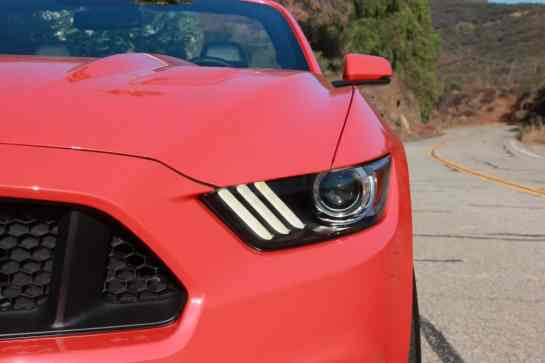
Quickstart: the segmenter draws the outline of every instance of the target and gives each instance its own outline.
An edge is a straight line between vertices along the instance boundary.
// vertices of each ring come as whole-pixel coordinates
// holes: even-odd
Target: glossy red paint
[[[2,120],[18,120],[3,124],[0,143],[34,145],[118,153],[156,159],[191,177],[215,185],[226,185],[274,178],[280,175],[293,175],[317,172],[328,168],[349,106],[352,89],[335,89],[319,76],[306,72],[247,70],[176,65],[146,54],[124,54],[84,63],[55,63],[50,60],[27,58],[0,57],[0,93],[3,101]],[[290,163],[278,157],[279,153],[290,155]],[[231,165],[227,171],[223,165]]]
[[[374,81],[392,77],[393,73],[391,64],[385,58],[367,55],[355,54],[347,54],[345,58],[343,76],[344,81]]]
[[[110,362],[125,363],[260,362],[264,363],[293,362],[312,363],[407,362],[412,285],[412,228],[407,166],[402,144],[383,124],[354,88],[334,89],[322,78],[307,41],[288,11],[272,1],[258,1],[281,11],[289,19],[314,73],[201,68],[160,57],[139,54],[116,56],[101,60],[24,57],[0,57],[0,88],[2,131],[0,135],[0,165],[10,173],[0,173],[0,197],[53,201],[84,205],[101,210],[121,222],[147,244],[160,257],[187,288],[189,299],[178,322],[159,328],[72,336],[0,341],[0,363],[61,363]],[[181,175],[222,186],[340,168],[372,160],[388,154],[393,158],[386,215],[380,223],[357,234],[306,247],[270,253],[257,252],[246,245],[198,200],[199,196],[214,188]]]
[[[409,185],[409,174],[408,165],[403,145],[399,139],[379,117],[362,96],[356,91],[352,104],[350,112],[333,164],[334,169],[344,168],[356,164],[361,160],[368,160],[377,159],[387,154],[392,155],[395,166],[395,177],[398,182],[395,193],[398,197],[399,219],[398,233],[402,238],[392,239],[390,245],[391,251],[396,257],[387,262],[386,271],[395,271],[395,273],[388,276],[389,281],[384,286],[387,295],[395,298],[383,301],[392,318],[385,323],[391,337],[395,336],[399,342],[408,341],[410,335],[408,330],[399,328],[410,326],[412,313],[412,282],[413,262],[412,238],[413,234],[411,196]],[[388,356],[403,357],[403,347],[394,345],[388,345]],[[367,147],[362,147],[362,140],[364,139]],[[405,360],[398,358],[400,362]]]
[[[401,362],[407,353],[410,283],[410,228],[405,169],[400,149],[391,149],[394,165],[386,216],[381,223],[363,232],[314,246],[273,253],[260,253],[248,248],[195,198],[211,188],[189,181],[154,161],[115,155],[34,147],[0,146],[0,161],[4,168],[13,171],[1,177],[0,195],[26,199],[50,200],[87,205],[102,210],[122,222],[150,246],[186,286],[190,294],[188,305],[177,323],[163,328],[79,336],[6,341],[0,341],[0,362],[56,363],[105,362],[211,362],[226,359],[241,362],[343,362],[380,361]]]
[[[374,160],[382,157],[386,155],[390,152],[392,140],[395,136],[387,129],[373,109],[368,104],[359,92],[355,92],[351,105],[351,108],[336,153],[333,168],[339,168],[348,167],[359,163],[363,160]]]

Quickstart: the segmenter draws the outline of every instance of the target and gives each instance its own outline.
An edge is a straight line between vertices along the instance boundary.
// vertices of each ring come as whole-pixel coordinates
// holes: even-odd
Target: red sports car
[[[343,80],[330,83],[324,77],[308,43],[294,18],[280,4],[265,0],[4,0],[0,2],[0,315],[0,361],[14,363],[108,363],[285,362],[289,363],[420,362],[418,313],[412,263],[412,228],[408,173],[403,146],[358,92],[356,85],[387,83],[393,70],[383,58],[351,54],[346,57]]]

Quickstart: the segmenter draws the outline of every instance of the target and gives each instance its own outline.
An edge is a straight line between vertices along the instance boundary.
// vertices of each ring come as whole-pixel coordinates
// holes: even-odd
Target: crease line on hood
[[[166,163],[154,158],[139,155],[135,155],[118,152],[107,151],[82,148],[65,147],[59,146],[35,145],[15,143],[4,142],[0,142],[0,145],[22,147],[42,149],[49,149],[70,151],[77,152],[83,152],[109,155],[126,157],[150,161],[157,163],[170,170],[178,175],[196,183],[209,187],[216,189],[222,187],[192,177],[188,175],[181,172],[175,168],[171,166]]]
[[[351,111],[354,99],[355,91],[356,93],[356,88],[352,86],[352,91],[344,121],[336,144],[331,162],[330,167],[332,170],[335,163],[335,162],[339,149],[345,130]]]

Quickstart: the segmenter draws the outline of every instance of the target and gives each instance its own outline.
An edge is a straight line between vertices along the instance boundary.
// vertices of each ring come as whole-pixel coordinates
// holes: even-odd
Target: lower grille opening
[[[135,303],[146,301],[156,301],[166,299],[173,296],[177,293],[177,286],[163,264],[156,258],[151,253],[147,248],[129,236],[121,237],[117,236],[111,239],[109,258],[107,268],[107,275],[103,290],[104,295],[108,302],[124,304]]]
[[[58,209],[45,207],[20,208],[15,205],[0,204],[0,313],[15,311],[31,311],[46,303],[49,297],[54,255],[58,236],[58,224],[60,215]]]
[[[179,315],[188,297],[184,287],[158,257],[137,237],[112,218],[92,209],[78,206],[15,200],[0,200],[0,338],[9,338],[155,326],[173,322]]]

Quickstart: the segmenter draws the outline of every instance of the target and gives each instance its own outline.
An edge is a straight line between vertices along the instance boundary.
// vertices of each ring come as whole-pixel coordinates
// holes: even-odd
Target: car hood
[[[220,186],[315,172],[329,168],[347,115],[352,93],[352,89],[336,90],[322,79],[307,72],[251,70],[199,67],[176,59],[145,54],[124,54],[96,60],[70,58],[0,57],[0,88],[2,129],[0,143],[106,152],[153,159],[199,181]]]

